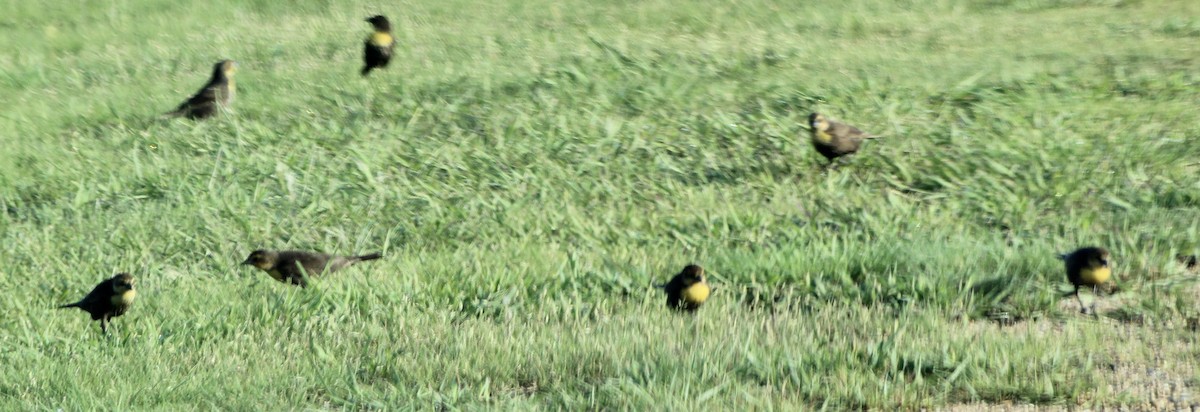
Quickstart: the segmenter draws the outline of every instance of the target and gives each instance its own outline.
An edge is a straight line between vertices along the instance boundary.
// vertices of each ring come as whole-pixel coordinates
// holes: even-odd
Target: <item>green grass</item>
[[[753,2],[428,1],[395,3],[393,10],[357,2],[122,1],[3,2],[0,11],[0,291],[0,409],[638,409],[877,409],[972,406],[1009,402],[1067,406],[1188,407],[1153,388],[1170,385],[1186,394],[1197,383],[1195,334],[1185,324],[1200,315],[1195,278],[1173,256],[1200,252],[1200,3],[1184,0],[1112,0]],[[256,248],[297,248],[339,253],[384,252],[386,258],[337,273],[302,291],[236,264]],[[1078,315],[1056,254],[1089,243],[1113,250],[1121,292],[1103,300],[1100,319]],[[82,312],[53,310],[119,270],[139,277],[139,300],[105,338]],[[845,165],[827,174],[807,140],[804,118],[816,109],[882,136]],[[202,85],[214,61],[239,60],[234,115],[204,122],[157,119]],[[704,265],[719,290],[695,318],[668,313],[653,287],[691,261]],[[400,42],[393,65],[364,81],[357,74],[367,15],[390,15]]]

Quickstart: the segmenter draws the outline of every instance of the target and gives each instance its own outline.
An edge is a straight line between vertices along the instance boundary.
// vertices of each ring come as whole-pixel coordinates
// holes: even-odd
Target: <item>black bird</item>
[[[391,27],[390,23],[386,17],[381,15],[377,15],[364,20],[372,24],[374,31],[366,40],[364,44],[364,60],[365,64],[361,71],[362,76],[367,76],[372,69],[386,67],[392,57],[395,45],[395,40],[391,33]]]
[[[700,265],[689,264],[679,273],[674,276],[668,283],[656,286],[666,291],[668,308],[688,312],[694,312],[707,300],[712,290],[706,282],[704,270]]]
[[[209,82],[195,94],[178,106],[175,110],[164,115],[168,117],[186,117],[190,119],[201,119],[214,116],[222,109],[228,108],[232,101],[236,92],[235,83],[233,77],[236,70],[236,62],[229,60],[224,60],[215,64]]]
[[[1102,247],[1084,247],[1070,253],[1059,255],[1060,259],[1064,261],[1069,282],[1074,286],[1074,290],[1065,296],[1075,295],[1080,305],[1081,312],[1087,312],[1079,295],[1080,287],[1085,286],[1091,286],[1095,296],[1097,286],[1106,282],[1112,275],[1110,253]]]
[[[107,324],[114,318],[123,315],[132,304],[137,295],[134,286],[137,279],[126,273],[121,273],[103,281],[81,300],[75,303],[59,306],[59,308],[70,308],[75,307],[87,312],[91,315],[91,320],[99,320],[102,332],[107,334]]]

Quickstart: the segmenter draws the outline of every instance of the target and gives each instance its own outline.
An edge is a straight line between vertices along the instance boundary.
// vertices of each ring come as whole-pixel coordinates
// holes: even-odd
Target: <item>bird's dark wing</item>
[[[82,307],[83,304],[90,305],[95,305],[95,304],[109,301],[112,295],[113,287],[111,279],[102,282],[93,288],[83,300],[80,301]]]
[[[832,134],[839,135],[859,140],[870,137],[868,134],[853,126],[842,123],[835,122],[831,125],[834,130]]]
[[[209,85],[200,90],[180,106],[181,109],[185,107],[194,107],[202,105],[214,105],[217,99],[219,86],[215,85]]]
[[[284,251],[279,253],[279,258],[280,266],[288,266],[287,270],[296,271],[294,274],[298,275],[297,263],[306,269],[308,276],[315,276],[321,274],[325,269],[325,267],[331,257],[324,254],[299,251]],[[288,274],[290,272],[283,272],[284,267],[280,267],[281,273]],[[285,262],[289,262],[287,265],[281,265]]]
[[[60,308],[77,307],[89,313],[93,320],[100,319],[104,313],[108,311],[111,304],[112,286],[110,281],[106,280],[98,285],[82,299],[76,303],[60,306]]]
[[[203,117],[216,113],[216,101],[218,94],[219,85],[208,85],[200,90],[177,107],[176,110],[167,115],[176,116]]]

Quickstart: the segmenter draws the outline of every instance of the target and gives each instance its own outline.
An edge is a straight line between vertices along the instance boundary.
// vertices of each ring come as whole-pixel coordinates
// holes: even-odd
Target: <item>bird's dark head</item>
[[[364,20],[372,24],[373,28],[377,31],[390,31],[391,29],[390,22],[385,16],[381,15],[376,15]]]
[[[1097,247],[1095,254],[1094,259],[1090,259],[1090,263],[1094,266],[1103,267],[1110,267],[1110,253],[1106,249]]]
[[[819,113],[814,112],[809,115],[808,123],[810,127],[814,130],[824,130],[828,129],[828,121],[825,116]]]
[[[685,280],[687,284],[691,284],[705,282],[705,275],[704,270],[701,266],[694,264],[689,264],[678,274]]]
[[[274,265],[278,255],[274,252],[259,249],[252,252],[242,264],[243,265],[251,265],[263,270],[268,270]]]
[[[135,288],[136,280],[133,276],[127,273],[121,273],[114,276],[111,280],[114,294],[121,294],[134,289]]]
[[[1074,262],[1077,264],[1089,269],[1102,268],[1109,267],[1111,263],[1110,258],[1110,254],[1108,250],[1101,247],[1090,246],[1081,248],[1069,254],[1059,256],[1070,265]]]

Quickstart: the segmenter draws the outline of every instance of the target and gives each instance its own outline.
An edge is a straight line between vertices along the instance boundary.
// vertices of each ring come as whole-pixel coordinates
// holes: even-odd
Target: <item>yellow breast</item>
[[[111,301],[114,305],[125,306],[131,305],[136,297],[137,291],[132,289],[126,291],[123,293],[112,296]]]
[[[812,137],[813,140],[818,142],[827,144],[832,141],[832,136],[825,131],[821,130],[817,130],[813,132]]]
[[[696,283],[682,291],[681,295],[684,300],[692,303],[699,304],[705,302],[709,296],[711,289],[706,283]]]
[[[394,40],[392,36],[388,33],[384,32],[375,32],[370,36],[370,41],[372,44],[385,47],[391,45]]]
[[[1080,272],[1080,280],[1085,284],[1100,284],[1106,282],[1109,278],[1111,274],[1111,267],[1100,267],[1093,269],[1082,269]]]

